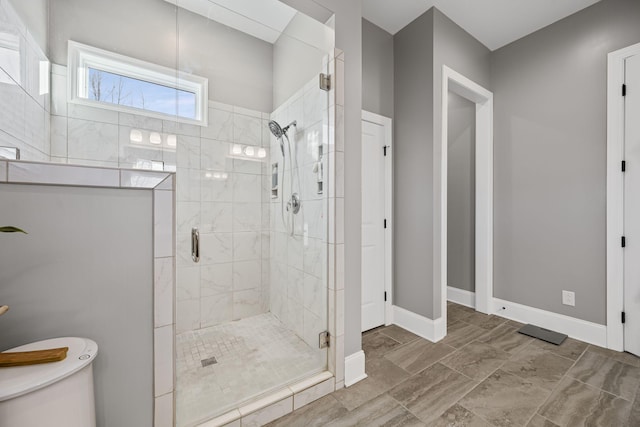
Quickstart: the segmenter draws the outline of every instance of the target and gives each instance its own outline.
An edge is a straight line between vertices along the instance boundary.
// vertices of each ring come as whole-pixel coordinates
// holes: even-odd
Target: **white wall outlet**
[[[575,293],[570,291],[567,291],[563,290],[562,293],[562,303],[565,305],[571,306],[575,306]]]

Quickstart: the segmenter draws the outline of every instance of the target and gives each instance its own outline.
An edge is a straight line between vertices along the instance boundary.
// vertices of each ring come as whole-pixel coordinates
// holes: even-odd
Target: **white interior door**
[[[383,325],[385,321],[385,240],[384,218],[385,208],[385,161],[383,150],[385,143],[385,130],[383,126],[363,120],[362,125],[362,332]]]
[[[626,245],[624,251],[624,308],[626,320],[624,326],[624,350],[640,356],[640,55],[635,55],[625,60],[625,82],[627,89],[625,100],[625,152],[626,170],[624,176],[624,197],[625,201],[624,220],[624,233],[626,240]]]

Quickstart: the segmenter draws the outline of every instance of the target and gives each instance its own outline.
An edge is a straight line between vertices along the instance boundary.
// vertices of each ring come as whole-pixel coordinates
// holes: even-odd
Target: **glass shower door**
[[[175,123],[177,179],[177,320],[176,324],[177,424],[184,427],[200,423],[327,369],[327,349],[319,347],[319,335],[327,330],[328,105],[329,94],[318,86],[319,74],[327,72],[327,52],[333,50],[333,32],[324,25],[290,9],[288,28],[271,41],[262,40],[190,8],[177,1],[179,37],[178,69],[209,78],[208,122],[204,127]],[[199,235],[199,261],[192,258],[192,235],[195,229]],[[326,44],[315,46],[310,34]]]

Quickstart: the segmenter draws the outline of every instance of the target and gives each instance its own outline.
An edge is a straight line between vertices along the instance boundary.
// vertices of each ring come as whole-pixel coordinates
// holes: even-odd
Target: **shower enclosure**
[[[327,329],[328,280],[327,276],[328,204],[327,200],[328,166],[329,92],[319,87],[320,75],[328,73],[328,54],[333,51],[333,30],[275,1],[287,23],[278,34],[259,39],[230,26],[237,20],[256,18],[232,12],[234,19],[211,19],[196,10],[178,7],[178,69],[188,69],[195,73],[224,60],[232,51],[203,56],[193,48],[192,38],[221,38],[233,48],[253,49],[253,56],[236,59],[241,67],[237,76],[229,77],[226,88],[209,81],[213,99],[224,100],[209,103],[207,125],[190,135],[191,128],[177,125],[178,137],[176,150],[177,194],[176,425],[191,427],[316,373],[327,370],[327,347],[320,344]],[[258,76],[246,80],[242,74],[259,66]]]

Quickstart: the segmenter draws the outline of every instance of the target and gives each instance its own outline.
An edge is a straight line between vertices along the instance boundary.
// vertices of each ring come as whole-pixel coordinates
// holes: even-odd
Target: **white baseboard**
[[[560,314],[515,303],[495,298],[493,300],[495,314],[521,323],[528,323],[565,334],[572,338],[603,347],[607,348],[607,335],[606,326]]]
[[[344,385],[348,387],[368,377],[365,372],[365,352],[361,350],[345,358],[345,374]]]
[[[447,289],[447,296],[448,300],[458,304],[473,308],[475,308],[475,292],[472,292],[449,286]]]
[[[421,337],[433,342],[437,342],[444,338],[446,331],[444,319],[443,317],[433,320],[394,305],[393,308],[393,323]]]

